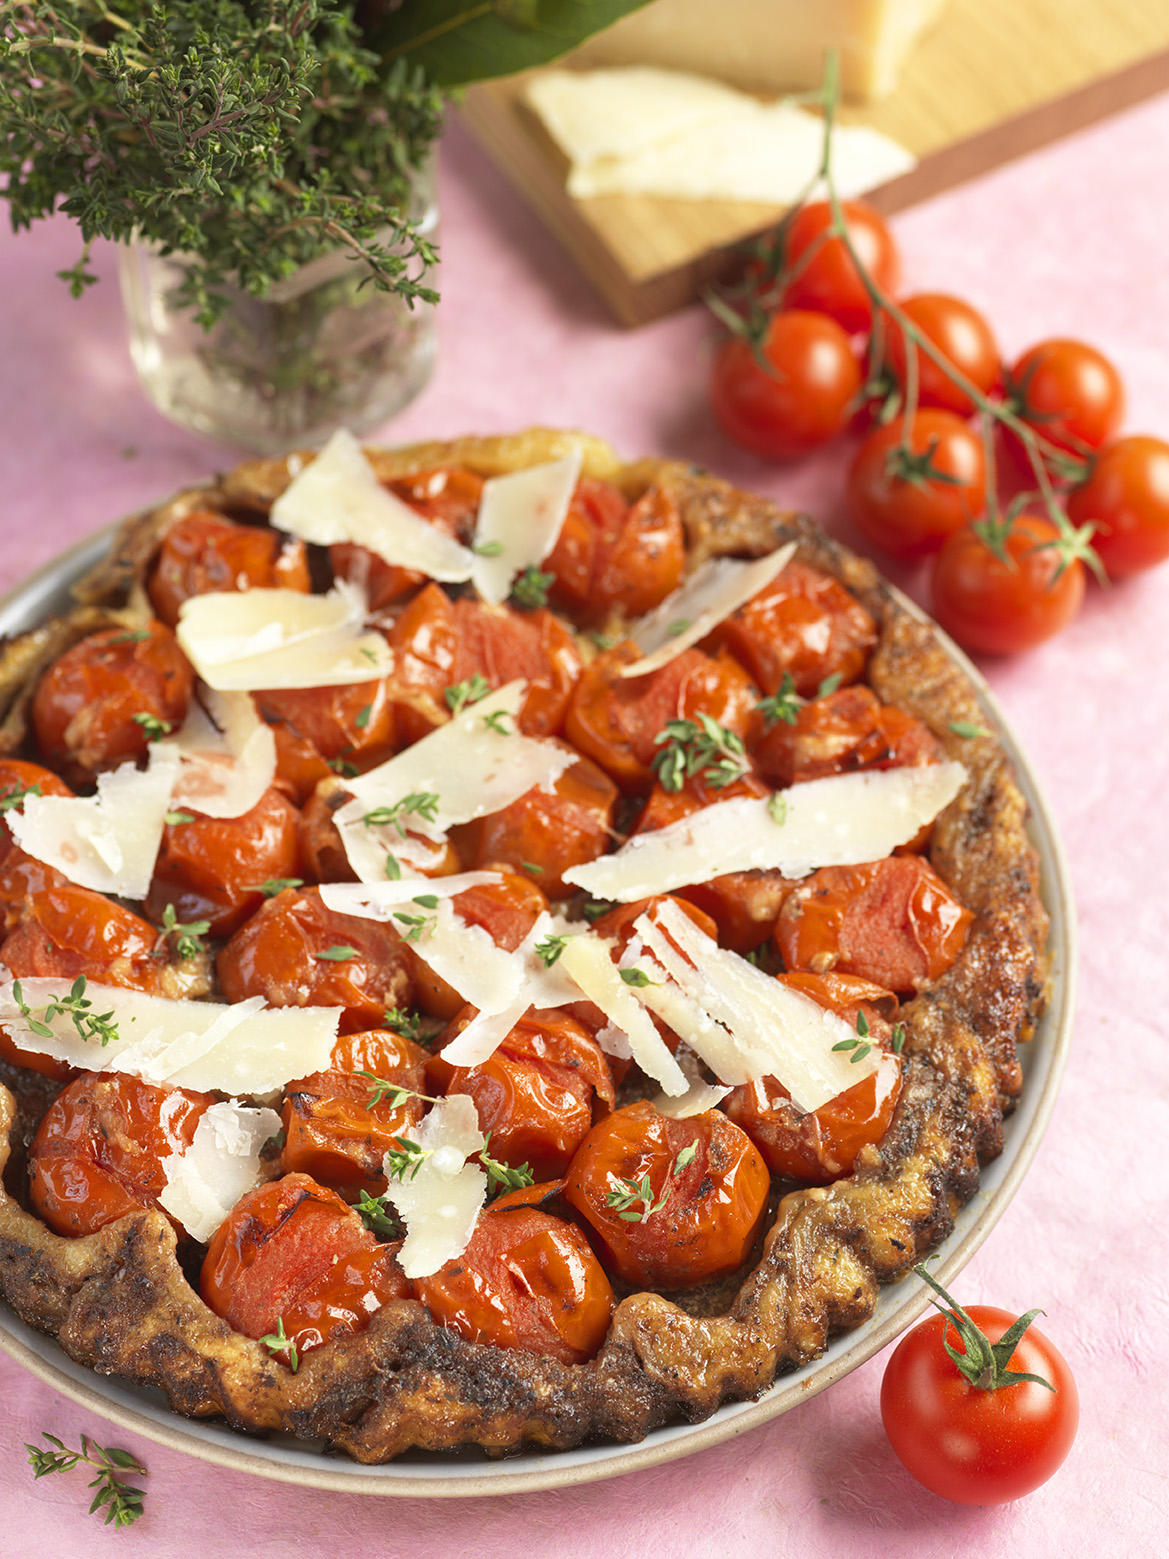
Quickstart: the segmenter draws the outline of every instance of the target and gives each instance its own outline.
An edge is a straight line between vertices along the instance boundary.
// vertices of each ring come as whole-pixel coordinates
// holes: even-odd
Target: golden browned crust
[[[208,1310],[181,1273],[168,1220],[144,1211],[79,1240],[56,1237],[6,1193],[0,1194],[0,1292],[27,1322],[55,1336],[77,1361],[165,1391],[178,1411],[194,1416],[220,1414],[237,1427],[320,1439],[364,1463],[384,1462],[413,1447],[436,1452],[474,1444],[495,1455],[529,1446],[565,1448],[589,1439],[635,1440],[670,1420],[703,1418],[725,1401],[749,1397],[822,1351],[831,1335],[867,1319],[879,1290],[947,1236],[956,1210],[977,1188],[980,1165],[1000,1150],[1002,1115],[1022,1084],[1016,1045],[1028,1037],[1045,1000],[1047,919],[1039,898],[1037,859],[1025,832],[1026,806],[996,737],[958,738],[950,722],[985,720],[972,687],[930,628],[888,591],[873,566],[827,539],[810,523],[682,464],[648,461],[624,467],[599,440],[585,441],[586,468],[636,494],[655,480],[669,487],[681,507],[693,561],[722,552],[759,553],[792,536],[806,560],[836,575],[868,606],[881,626],[869,678],[877,694],[914,712],[970,771],[970,782],[934,828],[931,858],[975,915],[965,951],[943,979],[906,1006],[905,1083],[892,1126],[879,1146],[864,1150],[853,1175],[828,1187],[792,1192],[781,1200],[758,1261],[724,1314],[692,1314],[656,1293],[631,1294],[618,1305],[607,1341],[595,1361],[579,1366],[467,1342],[439,1326],[414,1302],[399,1301],[376,1313],[367,1329],[310,1352],[294,1376]],[[215,486],[177,499],[128,528],[105,571],[78,592],[87,607],[137,605],[135,581],[167,524],[197,503],[261,515],[289,478],[286,461],[241,466]],[[579,436],[536,430],[512,437],[424,445],[376,456],[384,476],[457,459],[486,475],[552,457]],[[34,648],[12,645],[0,660],[0,686],[23,689],[45,659],[43,636]],[[0,1086],[0,1171],[8,1156],[14,1097]]]

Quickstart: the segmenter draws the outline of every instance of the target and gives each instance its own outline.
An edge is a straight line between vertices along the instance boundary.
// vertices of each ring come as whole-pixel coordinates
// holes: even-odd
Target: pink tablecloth
[[[1162,756],[1169,721],[1169,569],[1091,598],[1076,625],[1046,650],[986,669],[1046,787],[1069,851],[1081,910],[1081,1000],[1069,1073],[1046,1140],[1021,1191],[960,1282],[960,1297],[1023,1309],[1038,1304],[1079,1377],[1084,1416],[1078,1441],[1064,1469],[1044,1490],[1010,1507],[967,1510],[924,1493],[897,1465],[879,1427],[879,1357],[798,1411],[707,1454],[583,1489],[442,1504],[329,1495],[229,1473],[113,1429],[0,1358],[6,1433],[0,1447],[0,1554],[184,1556],[406,1554],[467,1559],[519,1553],[613,1559],[647,1550],[701,1556],[798,1554],[1040,1556],[1160,1554],[1168,1511],[1169,1421],[1158,1359],[1169,1333],[1166,1184],[1166,909],[1169,849]],[[399,438],[506,429],[533,421],[577,424],[608,436],[624,451],[677,453],[815,512],[841,533],[841,451],[786,472],[736,453],[710,426],[703,389],[711,332],[700,308],[630,335],[617,330],[560,250],[456,127],[443,157],[444,270],[440,369],[430,389],[386,434]],[[1161,99],[897,219],[912,286],[958,291],[989,311],[1009,353],[1046,334],[1084,334],[1115,357],[1129,385],[1132,429],[1169,432],[1169,237],[1163,199],[1169,180],[1169,98]],[[146,406],[132,381],[109,253],[97,254],[102,285],[75,304],[52,275],[77,254],[71,228],[57,221],[0,247],[5,350],[0,366],[4,466],[0,584],[6,587],[86,531],[232,459],[231,453],[173,429]],[[33,1482],[20,1444],[46,1430],[128,1444],[149,1463],[147,1515],[131,1532],[109,1533],[88,1516],[79,1475]]]

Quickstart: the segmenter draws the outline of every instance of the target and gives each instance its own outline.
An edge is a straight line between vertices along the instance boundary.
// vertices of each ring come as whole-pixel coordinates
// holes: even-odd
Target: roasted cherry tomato
[[[168,732],[184,724],[193,686],[193,671],[168,627],[154,620],[140,630],[106,629],[81,639],[52,663],[39,681],[32,702],[32,724],[44,758],[74,786],[89,784],[98,772],[146,757],[151,731]]]
[[[910,560],[937,550],[949,535],[975,519],[984,510],[986,499],[986,471],[982,441],[974,428],[952,412],[921,406],[907,432],[903,415],[870,431],[856,452],[847,478],[847,500],[850,517],[867,540],[897,558]]]
[[[565,732],[575,747],[599,764],[626,793],[645,793],[654,781],[653,761],[662,748],[656,740],[671,720],[694,720],[702,713],[740,736],[745,733],[758,694],[746,672],[731,655],[708,655],[697,649],[686,649],[661,668],[636,677],[622,678],[621,670],[641,657],[637,648],[628,641],[600,655],[585,669],[569,707]]]
[[[600,621],[616,608],[632,619],[650,611],[679,585],[685,559],[685,539],[678,505],[665,490],[654,485],[630,507],[617,489],[600,480],[584,478],[578,485],[554,547],[540,566],[555,577],[549,591],[549,603],[582,624]]]
[[[166,823],[145,908],[160,923],[168,905],[173,905],[178,922],[187,923],[207,919],[211,936],[227,936],[237,929],[264,901],[258,886],[271,879],[294,877],[298,872],[297,811],[284,795],[270,787],[252,809],[238,817],[216,818],[182,810],[176,815],[185,820]]]
[[[384,484],[439,530],[457,541],[468,541],[477,514],[483,487],[483,478],[462,467],[442,467],[391,480]],[[336,576],[357,583],[366,591],[371,609],[376,610],[422,584],[426,578],[424,574],[386,561],[364,548],[348,543],[340,543],[330,546],[330,559]]]
[[[794,273],[783,294],[784,307],[829,315],[851,335],[868,329],[872,321],[872,300],[841,238],[827,235],[833,221],[832,207],[826,200],[805,204],[793,218],[784,235],[783,255],[784,273]],[[887,296],[897,291],[901,264],[896,244],[882,216],[862,201],[843,201],[842,206],[848,236],[873,284]]]
[[[498,882],[483,884],[463,891],[452,899],[452,908],[463,922],[484,929],[498,946],[509,952],[519,947],[541,912],[549,907],[547,900],[533,878],[524,873],[500,872]],[[426,1013],[447,1021],[454,1018],[464,1007],[463,997],[425,963],[422,950],[409,943],[406,948],[414,983],[416,1004]]]
[[[355,773],[375,766],[393,754],[397,740],[395,709],[388,682],[383,680],[322,688],[268,690],[255,693],[258,710],[265,722],[277,726],[284,724],[292,735],[308,742],[324,761],[344,772]]]
[[[792,1105],[790,1093],[774,1076],[737,1086],[720,1106],[750,1137],[773,1173],[807,1184],[826,1184],[850,1173],[863,1146],[878,1143],[888,1129],[901,1089],[901,1067],[897,1056],[889,1051],[890,1026],[871,1003],[895,1004],[891,994],[868,981],[840,974],[820,975],[798,972],[779,976],[780,982],[834,1011],[854,1025],[863,1012],[869,1040],[880,1051],[877,1069],[814,1111],[805,1114]]]
[[[616,905],[593,923],[594,934],[614,942],[613,957],[618,959],[632,939],[634,922],[643,914],[648,914],[656,921],[655,911],[664,903],[674,903],[702,931],[713,939],[717,939],[717,926],[713,919],[696,905],[679,896],[661,894],[628,903]]]
[[[614,1271],[634,1286],[666,1290],[694,1285],[735,1271],[748,1258],[763,1214],[770,1183],[766,1166],[748,1137],[718,1110],[676,1121],[661,1114],[647,1101],[622,1108],[597,1123],[579,1148],[568,1171],[565,1196],[603,1246]]]
[[[724,341],[716,353],[710,383],[711,404],[717,421],[736,443],[765,458],[783,460],[799,457],[828,442],[846,427],[854,399],[861,387],[861,372],[848,335],[834,320],[822,314],[794,308],[773,314],[759,349],[768,366],[761,365],[749,341],[737,334]]]
[[[932,581],[931,608],[939,623],[967,650],[987,654],[1012,654],[1034,647],[1068,626],[1080,608],[1085,590],[1084,566],[1076,559],[1065,563],[1059,547],[1060,533],[1046,517],[1024,514],[1015,517],[1002,544],[1001,558],[973,528],[967,528],[950,536],[935,560]]]
[[[1001,362],[994,336],[984,316],[963,300],[944,294],[921,294],[901,301],[900,308],[910,321],[975,388],[988,395],[998,386],[1001,376]],[[918,373],[918,406],[943,408],[965,418],[973,414],[976,404],[923,352],[912,346]],[[883,335],[887,364],[903,390],[906,385],[907,359],[911,348],[900,326],[889,318]]]
[[[396,1263],[394,1248],[380,1243],[337,1194],[319,1185],[305,1174],[291,1174],[246,1193],[211,1239],[201,1271],[200,1290],[207,1305],[240,1333],[258,1339],[283,1333],[290,1347],[270,1350],[284,1364],[298,1363],[304,1355],[336,1334],[363,1330],[373,1312],[392,1300],[408,1296],[409,1284]]]
[[[346,1195],[365,1189],[377,1195],[384,1190],[383,1157],[422,1120],[423,1100],[413,1096],[394,1103],[398,1096],[380,1089],[381,1080],[417,1095],[425,1092],[426,1051],[409,1039],[384,1028],[341,1036],[333,1048],[330,1068],[286,1085],[282,1119],[285,1135],[281,1162],[285,1172],[301,1172]]]
[[[177,624],[181,607],[188,598],[208,592],[236,592],[256,587],[292,589],[307,592],[311,587],[304,542],[268,528],[239,524],[211,511],[200,510],[190,513],[170,527],[163,538],[146,588],[157,617],[171,628]]]
[[[927,862],[916,856],[896,856],[857,866],[822,868],[798,884],[787,898],[777,922],[774,940],[788,969],[853,974],[899,994],[912,993],[924,984],[938,980],[954,962],[965,943],[972,916]]]
[[[776,694],[788,674],[793,680],[796,692],[805,697],[813,696],[825,678],[838,675],[844,683],[855,681],[862,674],[869,650],[876,640],[876,624],[870,613],[832,577],[793,559],[771,583],[723,621],[703,643],[704,648],[726,646],[766,694]]]
[[[777,787],[859,770],[921,765],[941,761],[945,755],[940,743],[923,723],[896,706],[881,704],[870,688],[859,685],[840,689],[802,705],[790,707],[791,719],[760,717],[761,732],[752,742],[753,755],[761,772]]]
[[[559,1011],[531,1011],[512,1028],[489,1058],[474,1067],[453,1067],[438,1055],[431,1059],[427,1073],[432,1091],[468,1094],[475,1103],[481,1128],[490,1134],[490,1154],[516,1167],[527,1162],[537,1179],[548,1179],[563,1173],[598,1112],[614,1105],[614,1087],[607,1060],[594,1040],[573,1018]],[[476,1013],[474,1008],[465,1008],[439,1039],[439,1050],[457,1036]]]
[[[1110,578],[1118,579],[1156,565],[1169,556],[1169,444],[1159,439],[1138,435],[1120,439],[1100,452],[1085,482],[1073,488],[1068,498],[1068,515],[1077,526],[1091,521],[1095,527],[1090,541]]]
[[[1120,376],[1113,364],[1097,348],[1073,339],[1056,338],[1039,343],[1021,356],[1008,375],[1010,402],[1017,415],[1048,443],[1073,454],[1084,455],[1103,447],[1118,434],[1124,411],[1124,391]]]
[[[26,794],[65,797],[73,795],[68,786],[50,770],[38,764],[13,758],[0,758],[0,858],[2,863],[15,844],[8,823],[9,813],[23,811],[23,800]]]
[[[86,1235],[127,1214],[158,1205],[158,1198],[167,1185],[163,1160],[190,1147],[199,1119],[213,1101],[212,1096],[181,1089],[153,1087],[127,1074],[82,1074],[60,1092],[42,1119],[29,1152],[30,1195],[35,1208],[58,1234]]]
[[[274,786],[288,796],[296,806],[303,807],[321,782],[336,775],[336,770],[325,759],[310,739],[300,735],[285,720],[277,720],[271,725],[276,747],[276,775],[273,782]]]
[[[219,953],[217,967],[226,1000],[235,1002],[257,994],[274,1006],[338,1006],[343,1008],[342,1029],[350,1032],[379,1025],[386,1010],[410,1006],[412,986],[406,949],[396,931],[388,924],[327,910],[316,889],[301,890],[286,889],[267,901],[235,934]]]
[[[414,1280],[414,1293],[438,1322],[472,1341],[541,1353],[567,1364],[582,1363],[598,1351],[608,1330],[614,1298],[608,1279],[581,1232],[571,1224],[527,1207],[500,1211],[489,1208],[481,1214],[466,1250],[432,1276]]]
[[[27,854],[17,846],[12,845],[0,861],[0,935],[6,935],[16,927],[24,917],[30,897],[48,887],[69,886],[69,880],[63,873]]]

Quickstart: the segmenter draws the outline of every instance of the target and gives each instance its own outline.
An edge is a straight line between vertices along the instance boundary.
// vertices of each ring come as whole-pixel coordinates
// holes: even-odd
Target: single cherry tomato
[[[382,1168],[384,1156],[421,1121],[424,1105],[418,1095],[425,1092],[426,1051],[409,1039],[389,1030],[380,1029],[342,1035],[334,1046],[329,1069],[286,1084],[282,1118],[285,1136],[281,1159],[284,1172],[301,1172],[347,1196],[365,1189],[376,1195],[385,1190],[386,1180]],[[409,1091],[413,1096],[404,1098],[380,1088],[381,1081]]]
[[[920,407],[907,433],[903,415],[869,433],[856,452],[847,478],[847,500],[850,517],[868,541],[896,557],[910,560],[937,550],[946,537],[978,517],[986,504],[986,472],[982,441],[974,428],[950,411]]]
[[[310,739],[299,734],[284,719],[271,722],[276,749],[276,774],[272,785],[287,795],[294,805],[303,807],[323,780],[334,777],[337,771],[328,763]]]
[[[466,1250],[431,1276],[414,1280],[413,1291],[435,1320],[469,1340],[544,1354],[565,1364],[581,1363],[594,1355],[605,1339],[613,1307],[613,1294],[608,1279],[581,1232],[572,1225],[530,1207],[498,1211],[490,1207],[481,1214]]]
[[[595,1125],[579,1148],[568,1171],[565,1195],[604,1248],[614,1272],[634,1286],[665,1290],[693,1285],[736,1271],[749,1256],[771,1186],[764,1162],[746,1134],[716,1110],[677,1121],[662,1115],[647,1101],[615,1111]]]
[[[182,603],[196,595],[211,592],[236,592],[255,587],[291,589],[308,593],[311,587],[305,543],[269,528],[236,523],[212,511],[196,510],[174,523],[163,537],[146,589],[158,618],[172,629],[177,624]]]
[[[0,862],[4,861],[10,850],[15,847],[8,821],[9,814],[23,811],[23,799],[26,794],[66,797],[74,794],[55,773],[39,764],[8,757],[0,758],[0,835]]]
[[[86,1235],[127,1214],[157,1205],[167,1183],[163,1160],[191,1145],[199,1119],[214,1100],[211,1095],[149,1085],[127,1074],[82,1074],[61,1091],[40,1122],[29,1153],[29,1187],[33,1205],[49,1225],[62,1235]]]
[[[266,690],[255,693],[258,711],[267,724],[287,726],[292,735],[308,742],[324,761],[353,773],[376,766],[394,753],[398,735],[390,685],[385,679],[336,687]]]
[[[226,1000],[233,1003],[260,994],[273,1006],[336,1006],[344,1008],[341,1030],[351,1032],[379,1025],[386,1010],[411,1006],[412,985],[405,946],[391,925],[327,910],[316,889],[301,890],[286,889],[267,901],[232,937],[218,954],[217,969]]]
[[[892,992],[907,994],[938,980],[953,963],[964,946],[972,916],[928,863],[918,856],[896,856],[856,866],[822,868],[797,884],[787,898],[776,922],[775,941],[787,969],[854,974]]]
[[[1076,559],[1063,566],[1057,527],[1045,517],[1023,514],[1015,517],[1001,545],[1001,558],[973,527],[951,535],[935,559],[931,590],[931,607],[936,620],[965,648],[979,654],[1012,654],[1034,647],[1062,630],[1074,618],[1082,603],[1085,587],[1084,566]]]
[[[51,664],[37,685],[32,704],[32,723],[42,755],[76,787],[90,783],[97,773],[128,761],[137,762],[146,756],[151,731],[172,731],[184,723],[193,686],[193,671],[168,627],[155,620],[139,630],[105,629],[81,639]]]
[[[535,880],[527,874],[501,871],[498,881],[466,889],[451,900],[453,912],[465,923],[485,930],[495,943],[506,951],[514,952],[525,938],[541,912],[548,909],[548,902]],[[463,997],[447,982],[431,969],[416,946],[406,944],[416,1003],[427,1014],[448,1021],[458,1015],[465,1005]]]
[[[758,361],[750,343],[738,334],[722,342],[715,356],[709,391],[715,418],[734,441],[754,453],[774,461],[800,457],[830,441],[846,428],[852,403],[861,388],[861,372],[848,335],[832,318],[805,310],[789,310],[773,314],[759,349],[767,367]]]
[[[963,300],[944,294],[920,294],[902,301],[899,308],[940,353],[985,396],[998,386],[1001,375],[1000,355],[991,329],[984,316]],[[930,357],[913,345],[918,375],[918,406],[943,408],[965,418],[973,414],[976,405],[967,393],[956,385]],[[887,364],[904,391],[910,346],[898,322],[885,319],[884,344]]]
[[[456,540],[469,541],[482,494],[483,478],[462,467],[442,467],[391,480],[384,484],[438,530]],[[336,577],[352,581],[365,589],[371,609],[376,610],[423,584],[427,576],[417,571],[390,563],[364,548],[350,543],[338,543],[329,547],[330,558]]]
[[[651,486],[631,507],[617,489],[600,480],[584,478],[578,485],[554,547],[540,567],[556,576],[549,590],[549,604],[583,624],[600,620],[617,608],[628,617],[637,617],[653,609],[679,584],[685,560],[685,539],[680,513],[674,499],[662,487]]]
[[[392,1300],[409,1296],[409,1282],[396,1264],[394,1247],[380,1243],[339,1196],[302,1174],[290,1174],[245,1194],[212,1237],[201,1269],[200,1290],[207,1305],[240,1333],[258,1339],[282,1334],[290,1346],[272,1348],[272,1356],[295,1368],[304,1354],[338,1334],[363,1330],[373,1312]]]
[[[869,328],[872,321],[872,300],[842,239],[826,235],[833,222],[833,212],[827,200],[803,205],[787,227],[783,247],[784,273],[796,272],[783,291],[784,308],[807,310],[829,315],[848,333],[855,334]],[[901,263],[895,242],[882,216],[861,200],[841,202],[847,233],[870,280],[887,296],[898,290]]]
[[[1115,438],[1124,416],[1124,388],[1115,366],[1098,349],[1075,339],[1057,338],[1034,345],[1018,359],[1008,374],[1009,402],[1016,414],[1048,443],[1072,454],[1083,455],[1101,448]]]
[[[752,753],[762,774],[778,788],[835,774],[933,763],[944,759],[943,747],[923,723],[896,706],[881,704],[870,688],[858,685],[840,689],[799,706],[793,701],[786,707],[791,719],[759,715],[760,732],[751,742]]]
[[[1110,578],[1118,579],[1154,566],[1169,556],[1169,442],[1140,434],[1119,440],[1100,451],[1085,482],[1073,488],[1068,497],[1068,515],[1077,526],[1090,521],[1096,526],[1090,541]]]
[[[25,916],[28,903],[32,895],[50,887],[71,885],[65,874],[29,855],[13,844],[0,861],[0,935],[5,936],[19,925]]]
[[[995,1307],[971,1305],[959,1313],[936,1314],[903,1336],[886,1363],[881,1390],[881,1416],[890,1444],[907,1470],[925,1487],[945,1499],[969,1505],[998,1504],[1020,1498],[1048,1480],[1065,1460],[1078,1428],[1079,1400],[1071,1370],[1059,1349],[1029,1322],[1005,1361],[989,1360],[990,1348],[1029,1319]],[[947,1345],[962,1355],[962,1367],[946,1352]]]
[[[208,919],[211,936],[228,936],[237,929],[263,902],[260,883],[296,876],[300,860],[297,839],[297,811],[284,795],[270,786],[252,809],[238,817],[214,818],[195,812],[179,811],[180,821],[166,823],[145,908],[160,923],[168,905],[173,905],[177,920],[183,924]]]

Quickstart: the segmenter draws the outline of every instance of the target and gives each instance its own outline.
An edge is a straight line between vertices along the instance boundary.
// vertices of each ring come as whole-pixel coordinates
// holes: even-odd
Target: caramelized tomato
[[[389,490],[402,499],[439,530],[456,540],[468,541],[478,511],[484,479],[462,467],[445,467],[421,472],[385,483]],[[391,564],[364,548],[348,543],[330,545],[329,552],[335,575],[358,584],[367,592],[370,606],[374,611],[424,583],[426,576],[414,570]]]
[[[972,917],[927,861],[915,856],[899,856],[857,866],[822,868],[803,881],[790,893],[776,924],[775,941],[787,968],[854,974],[903,995],[941,977],[961,952]]]
[[[146,587],[157,618],[172,628],[177,624],[182,604],[192,596],[212,592],[236,592],[258,587],[309,591],[310,583],[305,544],[272,529],[239,524],[213,512],[199,509],[168,528]]]
[[[507,951],[514,951],[525,938],[541,912],[549,907],[547,899],[531,877],[506,871],[500,873],[500,881],[468,889],[452,898],[452,909],[463,921],[486,931],[497,945]],[[455,1017],[465,1004],[457,991],[430,968],[414,945],[407,945],[406,950],[416,990],[415,1002],[426,1013],[446,1021]]]
[[[387,1186],[382,1170],[383,1156],[421,1120],[424,1106],[420,1098],[407,1098],[395,1107],[389,1094],[372,1103],[378,1087],[364,1072],[417,1094],[424,1092],[427,1052],[410,1040],[385,1029],[343,1035],[334,1046],[329,1069],[287,1084],[282,1118],[285,1134],[282,1162],[285,1172],[301,1172],[346,1195],[366,1189],[377,1195]]]
[[[149,741],[147,729],[135,716],[144,716],[173,730],[184,723],[193,686],[193,672],[169,628],[156,620],[140,630],[106,629],[80,640],[51,664],[38,683],[32,703],[32,725],[43,757],[75,787],[89,783],[98,772],[145,758]]]
[[[82,1074],[60,1092],[43,1117],[29,1152],[30,1200],[45,1221],[61,1235],[87,1235],[123,1216],[143,1208],[156,1207],[167,1182],[162,1160],[191,1146],[199,1118],[213,1101],[212,1096],[184,1090],[154,1087],[128,1075]]]
[[[285,890],[268,900],[232,937],[218,955],[217,968],[226,1001],[235,1002],[260,994],[273,1006],[337,1006],[345,1009],[341,1027],[351,1032],[380,1024],[387,1009],[410,1006],[412,989],[405,946],[391,925],[331,911],[322,903],[317,889]]]
[[[606,1058],[590,1035],[570,1017],[558,1011],[530,1012],[510,1032],[487,1060],[474,1067],[453,1067],[439,1056],[432,1057],[426,1072],[433,1091],[468,1094],[475,1103],[482,1129],[490,1134],[490,1153],[515,1167],[527,1162],[538,1180],[562,1175],[601,1107],[613,1107],[614,1086]],[[476,1013],[474,1008],[465,1008],[441,1036],[439,1048],[456,1037]]]
[[[779,788],[839,773],[904,766],[918,766],[943,760],[942,746],[924,724],[897,707],[881,704],[869,687],[855,686],[841,689],[798,708],[794,722],[776,721],[753,742],[753,753],[762,773]]]
[[[370,769],[393,754],[397,735],[394,706],[385,679],[336,687],[268,690],[255,693],[258,710],[267,724],[286,726],[291,737],[298,738],[330,765],[348,765],[353,772]],[[311,761],[311,753],[302,746],[295,748],[300,762]],[[292,752],[286,738],[286,752]]]
[[[584,1236],[576,1227],[529,1207],[499,1211],[489,1208],[481,1216],[465,1252],[431,1276],[414,1281],[414,1293],[438,1322],[471,1341],[541,1353],[567,1364],[584,1362],[596,1352],[606,1336],[613,1307],[612,1287]]]
[[[800,696],[811,697],[826,678],[839,674],[844,682],[854,682],[863,671],[868,652],[876,640],[876,625],[870,613],[834,578],[793,559],[769,585],[718,625],[703,643],[705,648],[725,647],[733,653],[767,695],[779,691],[785,673],[790,675]]]
[[[279,1323],[300,1357],[335,1335],[360,1331],[383,1304],[408,1295],[409,1285],[396,1263],[394,1249],[378,1242],[340,1197],[303,1174],[291,1174],[246,1193],[211,1239],[201,1272],[200,1290],[207,1305],[240,1333],[258,1339],[278,1332]],[[273,1350],[274,1357],[289,1365],[290,1352]]]
[[[626,794],[644,794],[654,782],[653,759],[662,750],[656,739],[670,721],[706,715],[740,735],[745,734],[758,695],[750,679],[732,656],[720,654],[715,658],[696,649],[686,649],[659,670],[624,679],[620,670],[641,657],[636,646],[628,642],[600,655],[585,669],[572,699],[566,719],[566,734],[576,748],[601,766]]]
[[[672,497],[655,485],[630,507],[616,488],[602,481],[586,478],[579,483],[555,545],[540,567],[556,576],[549,593],[550,604],[582,623],[600,621],[616,608],[631,618],[652,610],[679,585],[685,560],[685,539],[680,513]]]
[[[229,936],[264,902],[258,886],[266,881],[298,875],[297,811],[282,793],[270,787],[251,810],[238,817],[213,818],[189,811],[178,814],[191,820],[166,824],[145,908],[159,922],[168,904],[173,904],[179,923],[208,919],[212,936]]]
[[[276,749],[276,774],[273,785],[287,795],[298,808],[304,806],[322,780],[334,777],[336,772],[320,753],[311,740],[299,734],[284,719],[271,723]]]
[[[8,821],[9,810],[22,810],[22,802],[18,799],[22,791],[31,791],[42,796],[69,797],[73,792],[52,771],[36,763],[6,757],[0,759],[0,804],[7,804],[5,811],[0,812],[0,863],[3,863],[10,851],[15,847]]]
[[[48,887],[69,885],[69,880],[63,873],[27,854],[14,844],[0,862],[0,934],[5,935],[16,927],[24,917],[30,897]]]
[[[677,1121],[662,1115],[646,1101],[622,1108],[596,1124],[580,1146],[568,1171],[565,1196],[604,1247],[610,1264],[623,1280],[635,1286],[666,1290],[689,1286],[734,1272],[748,1258],[763,1214],[770,1184],[767,1168],[750,1139],[718,1110]],[[653,1201],[648,1205],[634,1193],[647,1175]],[[622,1211],[636,1215],[622,1219]]]

